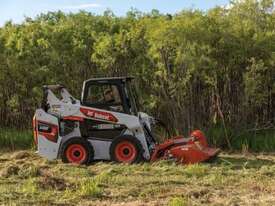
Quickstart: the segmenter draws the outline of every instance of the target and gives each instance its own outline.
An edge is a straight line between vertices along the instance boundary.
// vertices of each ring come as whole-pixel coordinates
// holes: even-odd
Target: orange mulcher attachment
[[[167,140],[163,143],[157,145],[151,157],[151,161],[155,161],[161,159],[174,159],[178,162],[185,164],[192,164],[207,161],[217,156],[221,149],[213,148],[209,148],[206,138],[200,130],[196,130],[191,133],[190,138],[185,138],[182,136],[178,136]]]

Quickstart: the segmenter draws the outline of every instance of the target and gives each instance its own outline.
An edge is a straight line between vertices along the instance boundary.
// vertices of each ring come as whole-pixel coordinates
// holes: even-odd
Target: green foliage
[[[247,98],[247,103],[252,105],[258,108],[260,108],[266,104],[267,104],[268,99],[269,95],[268,92],[261,92],[264,91],[268,91],[269,89],[268,87],[271,85],[274,80],[274,76],[273,78],[272,75],[271,71],[267,68],[262,60],[258,60],[260,61],[258,63],[254,58],[251,60],[251,64],[247,69],[248,71],[244,74],[245,86]]]
[[[239,1],[232,1],[227,8],[217,7],[205,12],[194,10],[184,10],[174,15],[164,15],[155,10],[150,13],[144,13],[134,10],[129,11],[126,17],[116,17],[111,11],[107,11],[100,17],[84,11],[74,14],[65,14],[61,12],[51,12],[41,15],[34,19],[27,18],[23,23],[18,25],[11,22],[6,23],[0,30],[0,127],[8,127],[25,128],[29,127],[34,110],[39,106],[42,96],[41,86],[45,84],[53,84],[58,83],[66,85],[70,90],[72,94],[79,98],[81,93],[82,81],[92,77],[132,75],[136,77],[138,92],[143,110],[152,114],[166,123],[171,133],[186,133],[195,128],[213,128],[217,127],[237,129],[258,128],[274,125],[275,91],[274,77],[275,73],[275,24],[274,1],[270,0],[251,0]],[[225,140],[214,139],[215,143],[228,145],[230,140]],[[232,137],[225,131],[218,131],[226,133],[222,136]]]
[[[230,143],[232,147],[232,149],[236,151],[251,152],[273,152],[275,147],[275,133],[274,129],[270,128],[270,129],[266,128],[260,129],[250,129],[246,130],[244,129],[240,129],[236,128],[238,129],[228,129],[228,134],[230,137]],[[209,128],[206,133],[209,143],[218,147],[225,148],[227,147],[227,144],[225,140],[225,135],[224,128],[220,126],[216,126],[216,127]]]
[[[232,145],[235,150],[244,150],[244,149],[248,151],[261,152],[263,151],[268,152],[273,152],[275,147],[275,140],[274,142],[275,136],[275,132],[271,130],[268,130],[264,131],[248,131],[242,132],[238,135],[237,135],[233,138],[232,139]]]
[[[4,149],[10,150],[31,148],[33,145],[33,135],[31,130],[18,130],[14,129],[0,128],[0,146],[3,150]]]

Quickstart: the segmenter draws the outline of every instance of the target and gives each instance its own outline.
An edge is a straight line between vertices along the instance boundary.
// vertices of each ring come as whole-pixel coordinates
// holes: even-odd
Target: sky
[[[216,6],[224,6],[228,4],[230,0],[0,0],[0,26],[3,26],[5,22],[11,20],[15,23],[19,23],[23,21],[25,17],[34,17],[41,13],[45,13],[49,11],[56,11],[60,10],[66,12],[76,12],[80,10],[85,10],[97,14],[101,14],[107,9],[111,9],[116,15],[121,16],[125,15],[131,8],[133,8],[143,12],[149,12],[153,9],[157,9],[162,13],[168,13],[173,14],[184,9],[194,9],[207,10]]]

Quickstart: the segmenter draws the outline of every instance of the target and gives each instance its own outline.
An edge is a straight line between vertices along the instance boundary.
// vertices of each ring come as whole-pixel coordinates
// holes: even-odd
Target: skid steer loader
[[[87,164],[95,160],[110,160],[123,163],[136,163],[142,161],[154,161],[162,159],[174,159],[178,162],[186,164],[196,163],[206,161],[218,155],[219,149],[209,147],[206,138],[202,132],[198,130],[192,132],[189,137],[185,138],[181,136],[174,137],[167,140],[163,143],[157,143],[152,132],[152,126],[157,121],[152,117],[142,112],[138,112],[135,93],[133,92],[132,77],[114,77],[112,78],[97,78],[86,80],[83,84],[81,99],[80,101],[76,99],[61,85],[47,85],[43,87],[43,100],[40,108],[36,110],[33,120],[33,125],[34,139],[40,155],[50,160],[60,158],[67,163]]]

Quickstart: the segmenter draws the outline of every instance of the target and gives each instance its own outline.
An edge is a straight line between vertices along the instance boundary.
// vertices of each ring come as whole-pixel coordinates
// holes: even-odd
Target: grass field
[[[211,164],[202,164],[186,166],[167,161],[163,161],[152,164],[146,163],[142,164],[130,165],[115,164],[108,162],[98,162],[88,166],[81,166],[68,164],[64,164],[59,161],[48,161],[40,157],[30,150],[10,152],[2,152],[0,156],[0,205],[7,205],[126,205],[168,205],[172,206],[195,205],[275,205],[275,157],[271,155],[253,155],[221,154],[217,161]]]
[[[239,135],[229,134],[234,137],[232,144],[234,150],[239,152],[235,154],[221,154],[217,161],[211,164],[202,164],[186,166],[167,161],[163,161],[152,164],[147,163],[135,165],[125,165],[106,162],[98,162],[88,166],[81,166],[64,164],[59,161],[47,161],[34,153],[32,132],[29,130],[19,131],[11,129],[0,129],[0,136],[0,190],[0,205],[135,205],[168,205],[172,206],[195,205],[275,205],[275,156],[270,153],[266,155],[251,155],[250,151],[265,152],[274,152],[275,144],[275,131],[269,131],[258,133],[240,133]],[[223,145],[223,131],[217,129],[207,131],[213,145]]]

